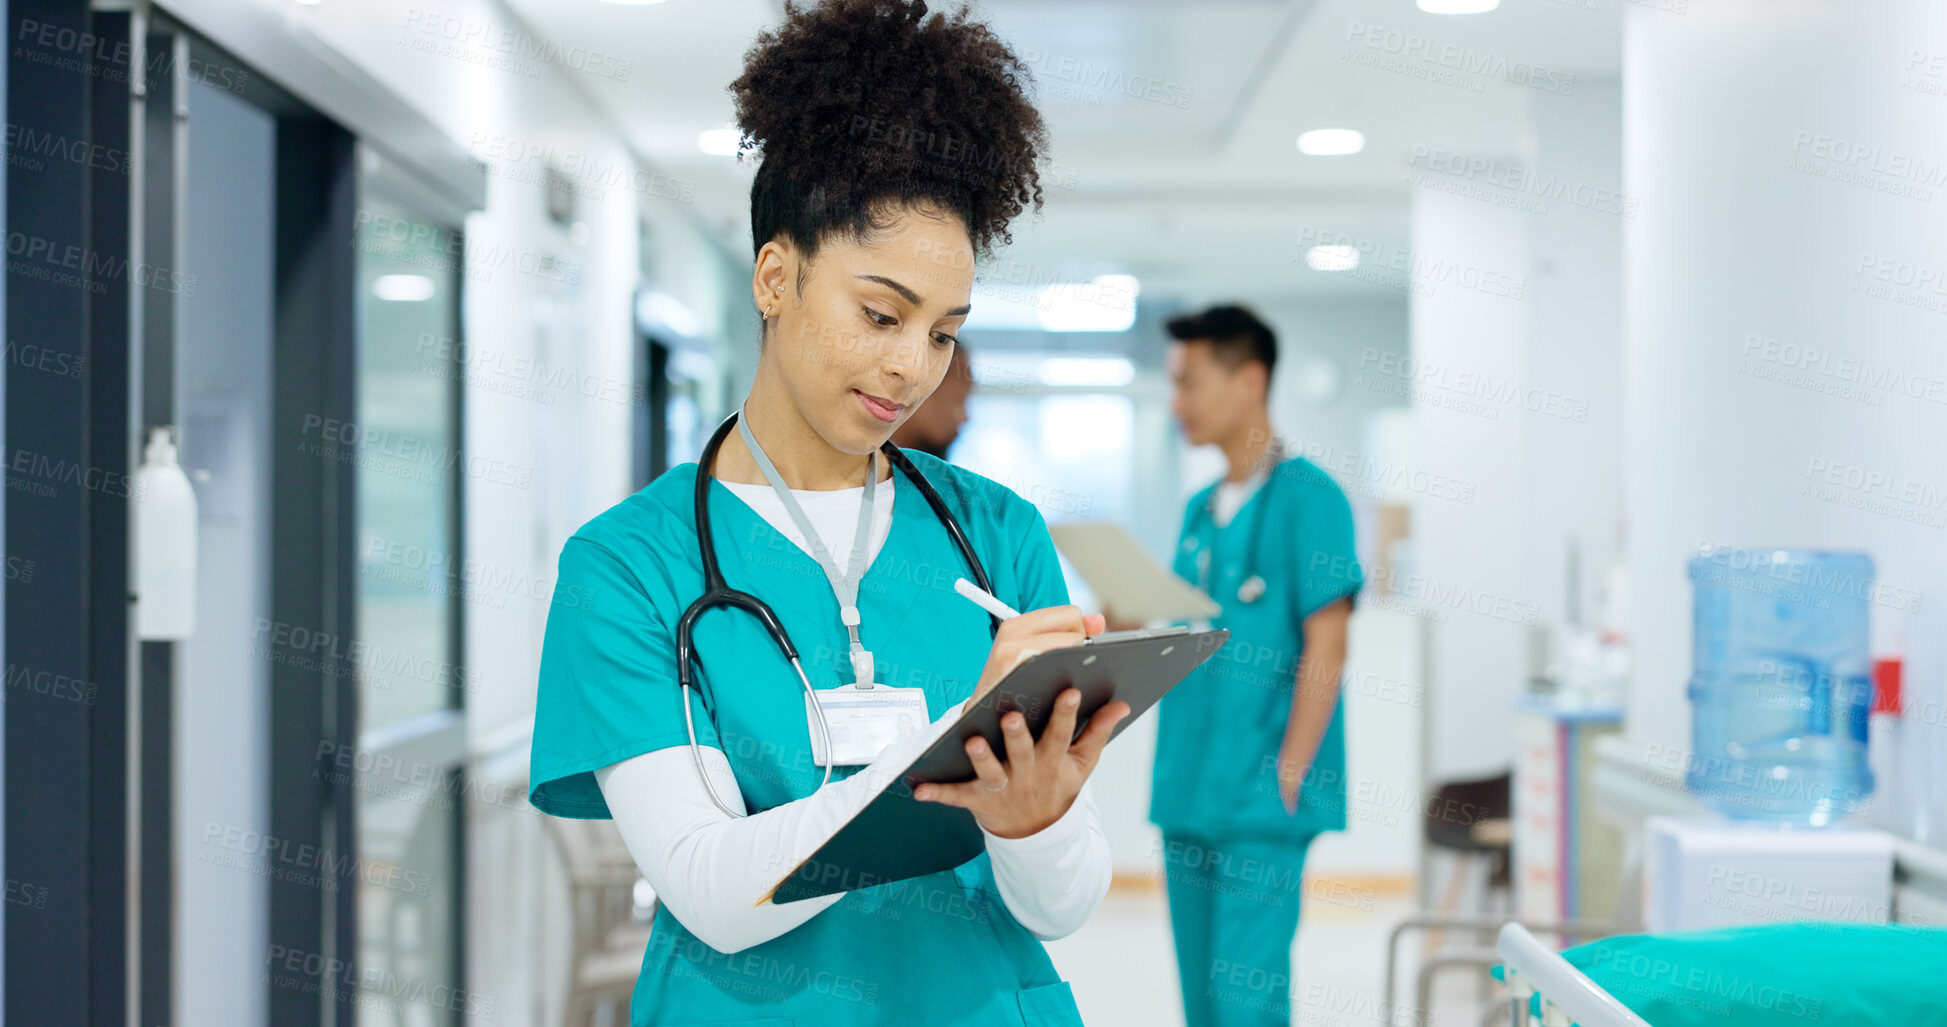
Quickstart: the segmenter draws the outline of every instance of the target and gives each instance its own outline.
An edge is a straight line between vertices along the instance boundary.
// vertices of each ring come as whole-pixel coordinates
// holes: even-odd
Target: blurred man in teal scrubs
[[[1222,608],[1213,625],[1232,632],[1226,647],[1161,702],[1150,817],[1162,830],[1169,906],[1188,1026],[1290,1024],[1293,977],[1289,954],[1297,931],[1305,853],[1318,832],[1345,827],[1344,741],[1339,688],[1349,614],[1362,582],[1347,497],[1325,472],[1304,457],[1286,454],[1271,427],[1266,401],[1277,352],[1274,333],[1242,306],[1221,306],[1169,321],[1173,412],[1191,444],[1220,446],[1228,460],[1228,474],[1190,498],[1174,563],[1175,573],[1204,589]]]

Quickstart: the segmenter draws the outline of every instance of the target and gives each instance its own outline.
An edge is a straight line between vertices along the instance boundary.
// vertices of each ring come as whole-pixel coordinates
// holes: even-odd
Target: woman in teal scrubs
[[[691,747],[677,676],[676,622],[704,590],[698,531],[710,530],[725,579],[769,604],[801,655],[806,681],[821,692],[856,680],[836,586],[814,559],[723,484],[780,481],[791,491],[898,488],[889,529],[856,585],[857,620],[876,683],[923,690],[926,718],[936,721],[1003,676],[1026,652],[1076,644],[1103,626],[1069,604],[1054,550],[1039,512],[1005,487],[921,453],[909,457],[961,525],[1001,601],[1027,613],[1000,623],[951,588],[970,569],[908,474],[872,457],[945,375],[971,293],[974,261],[1039,192],[1034,166],[1045,129],[1021,89],[1027,70],[982,25],[925,14],[924,4],[850,0],[806,9],[790,6],[784,26],[759,38],[733,91],[745,138],[764,154],[752,188],[753,298],[765,321],[759,367],[742,415],[757,450],[731,431],[710,468],[682,464],[584,525],[564,545],[542,653],[530,776],[532,805],[558,817],[607,818],[617,766]],[[1080,1024],[1074,1000],[1037,938],[1009,908],[988,852],[949,872],[850,891],[806,921],[755,944],[720,951],[660,904],[631,1005],[632,1025]],[[801,678],[749,611],[716,607],[696,619],[690,716],[702,751],[726,759],[746,825],[790,814],[860,769],[818,765]],[[1074,742],[1070,689],[1041,740],[1031,739],[1018,714],[1003,719],[1006,759],[978,739],[967,743],[979,780],[917,789],[918,798],[967,807],[989,836],[1030,844],[1069,812],[1125,704],[1105,706]],[[697,525],[692,496],[697,474],[708,474],[709,525]],[[682,763],[665,784],[693,788],[696,779]],[[714,910],[727,917],[753,907],[752,896]]]
[[[1163,831],[1166,885],[1188,1027],[1281,1027],[1291,1022],[1291,948],[1299,920],[1305,854],[1317,833],[1345,827],[1344,738],[1339,686],[1351,600],[1362,584],[1348,500],[1328,474],[1303,456],[1285,456],[1272,432],[1265,401],[1277,349],[1270,329],[1242,307],[1228,306],[1172,320],[1169,357],[1176,415],[1189,442],[1220,446],[1231,465],[1227,477],[1190,497],[1174,562],[1175,573],[1203,589],[1222,606],[1213,626],[1231,631],[1228,644],[1160,701],[1150,817]]]

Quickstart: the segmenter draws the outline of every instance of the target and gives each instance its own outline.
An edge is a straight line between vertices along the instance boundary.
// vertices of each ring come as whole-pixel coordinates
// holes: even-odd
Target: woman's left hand
[[[1080,737],[1074,735],[1081,693],[1070,687],[1058,694],[1049,723],[1038,740],[1031,738],[1022,713],[1012,710],[1000,719],[1007,759],[998,759],[983,737],[968,739],[966,749],[977,775],[974,781],[948,784],[926,783],[915,788],[915,798],[969,809],[984,830],[1001,838],[1021,838],[1041,831],[1064,815],[1093,769],[1116,724],[1132,711],[1128,703],[1118,700],[1107,704],[1094,714]]]

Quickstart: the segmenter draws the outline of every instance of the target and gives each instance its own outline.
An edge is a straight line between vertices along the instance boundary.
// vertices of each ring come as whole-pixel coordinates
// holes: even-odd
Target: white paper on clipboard
[[[1140,622],[1185,620],[1215,617],[1221,610],[1214,600],[1153,559],[1121,525],[1111,522],[1070,522],[1048,526],[1054,543],[1104,605],[1113,609],[1118,618]]]

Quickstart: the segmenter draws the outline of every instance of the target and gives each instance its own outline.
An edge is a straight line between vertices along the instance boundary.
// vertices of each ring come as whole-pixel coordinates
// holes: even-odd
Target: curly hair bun
[[[1009,242],[1008,224],[1029,205],[1040,208],[1043,196],[1035,163],[1047,144],[1044,122],[1028,97],[1029,69],[986,25],[969,21],[967,10],[932,15],[923,0],[831,0],[813,5],[787,0],[784,24],[759,36],[745,56],[745,72],[730,86],[743,139],[739,150],[760,150],[762,161],[752,188],[753,251],[782,234],[810,253],[833,230],[864,238],[877,226],[874,208],[889,202],[901,208],[935,203],[963,218],[977,254],[987,255],[994,241]]]

